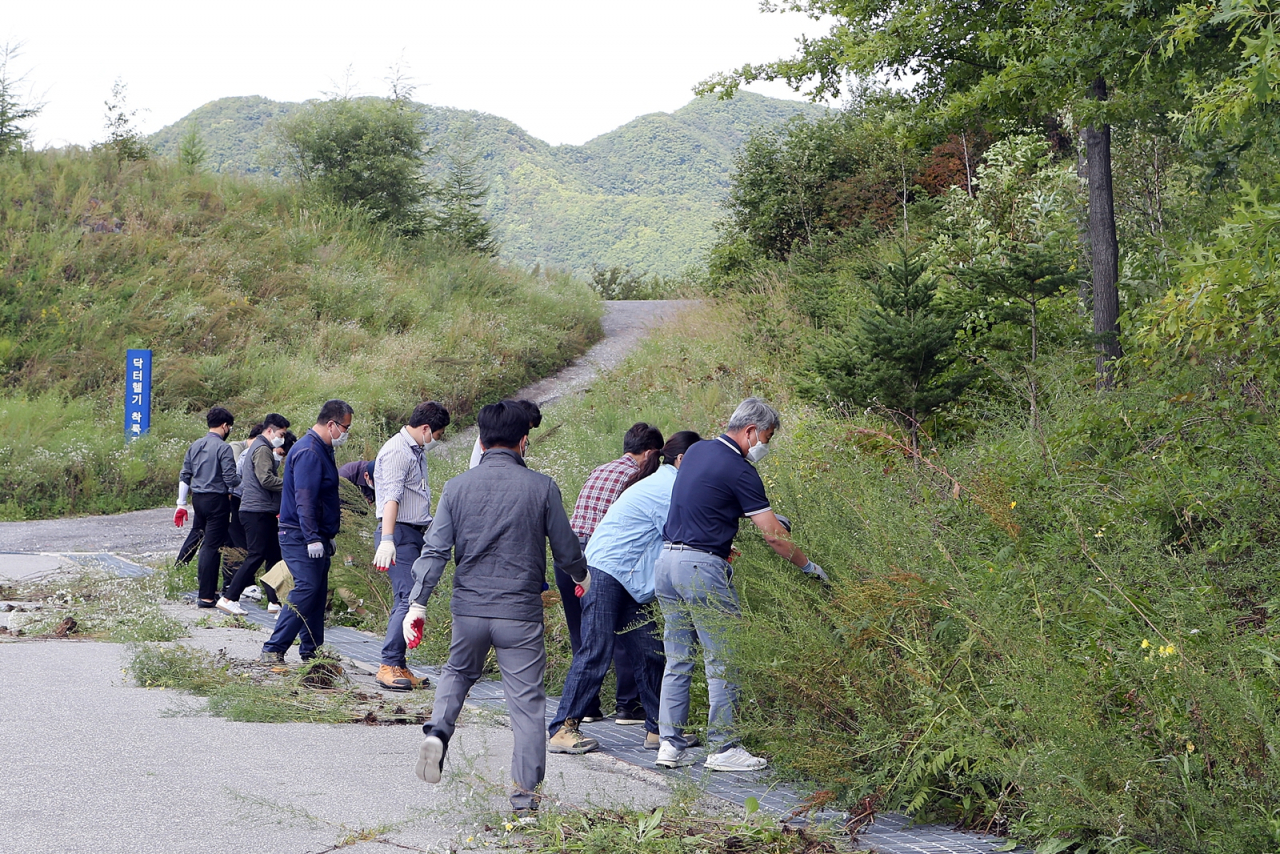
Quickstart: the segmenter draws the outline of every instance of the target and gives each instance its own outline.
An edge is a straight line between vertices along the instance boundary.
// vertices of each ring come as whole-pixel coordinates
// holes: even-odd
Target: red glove
[[[188,517],[188,509],[184,506],[178,506],[174,515],[174,523],[175,527],[182,527],[185,523]]]
[[[408,648],[414,650],[422,641],[425,626],[426,606],[413,602],[410,606],[402,625],[402,633]]]
[[[575,594],[577,598],[582,598],[586,592],[581,584],[575,584]]]

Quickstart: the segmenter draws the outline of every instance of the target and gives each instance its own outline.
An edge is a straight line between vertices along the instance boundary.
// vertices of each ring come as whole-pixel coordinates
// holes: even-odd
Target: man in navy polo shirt
[[[656,567],[656,592],[665,620],[664,641],[666,664],[663,676],[659,720],[661,743],[655,765],[674,768],[694,763],[683,729],[687,723],[695,644],[701,640],[709,693],[708,755],[704,768],[714,771],[745,771],[763,768],[768,762],[741,747],[733,730],[733,713],[738,687],[725,679],[725,644],[723,618],[741,613],[728,559],[741,517],[750,517],[774,551],[806,573],[827,582],[826,573],[803,554],[770,507],[761,478],[753,465],[768,453],[768,444],[781,423],[777,410],[754,396],[739,404],[721,437],[692,445],[685,454],[673,488],[662,548]]]

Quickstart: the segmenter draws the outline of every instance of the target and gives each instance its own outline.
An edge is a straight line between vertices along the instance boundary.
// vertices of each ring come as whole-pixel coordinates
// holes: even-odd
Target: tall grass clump
[[[745,553],[734,566],[745,614],[734,628],[732,667],[744,690],[739,719],[748,745],[815,789],[815,801],[905,811],[914,816],[1012,836],[1052,851],[1269,851],[1280,845],[1280,762],[1277,758],[1280,667],[1277,455],[1274,417],[1250,398],[1223,387],[1212,365],[1148,371],[1131,363],[1114,391],[1095,392],[1088,350],[1062,347],[1042,358],[1040,423],[1033,423],[1023,402],[987,390],[957,403],[946,443],[925,438],[920,455],[889,419],[806,404],[790,393],[804,326],[768,293],[700,310],[657,334],[630,362],[583,397],[548,414],[556,433],[530,455],[530,464],[557,477],[569,502],[591,467],[617,455],[617,437],[634,419],[714,434],[742,395],[754,392],[783,407],[783,427],[761,468],[774,508],[792,518],[798,543],[832,575],[827,591],[775,556],[746,522],[737,541]],[[794,348],[763,346],[756,326],[769,320],[797,334]]]
[[[0,487],[8,497],[0,511],[7,519],[147,507],[166,497],[186,444],[205,430],[196,414],[215,404],[229,406],[246,426],[268,411],[280,411],[305,428],[323,400],[342,396],[357,408],[357,432],[343,459],[372,454],[421,399],[438,398],[464,420],[481,402],[501,396],[567,363],[599,335],[599,307],[589,288],[566,277],[533,277],[430,237],[405,239],[347,210],[309,206],[296,188],[191,172],[167,161],[121,162],[104,154],[74,150],[17,154],[0,162],[0,253],[0,431]],[[130,346],[155,350],[153,437],[123,450],[123,352]],[[33,456],[14,436],[33,437],[44,452]]]

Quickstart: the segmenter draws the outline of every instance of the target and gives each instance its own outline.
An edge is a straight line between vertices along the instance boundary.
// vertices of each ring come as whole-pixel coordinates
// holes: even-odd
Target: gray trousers
[[[666,660],[661,689],[660,712],[658,716],[660,737],[680,750],[688,747],[684,729],[688,722],[692,676],[696,664],[695,647],[701,645],[709,694],[708,746],[711,753],[718,753],[737,745],[738,739],[734,730],[734,709],[738,696],[738,685],[725,678],[727,649],[725,626],[740,614],[738,595],[732,583],[732,566],[722,558],[705,552],[664,546],[655,567],[656,594],[664,619],[664,647]]]
[[[515,788],[510,800],[514,809],[537,808],[537,789],[545,775],[546,753],[546,700],[544,684],[546,659],[543,622],[455,615],[452,619],[452,637],[448,661],[442,669],[436,689],[432,718],[427,728],[438,731],[448,739],[453,735],[458,715],[471,688],[480,677],[489,649],[494,647],[514,737],[511,773]]]

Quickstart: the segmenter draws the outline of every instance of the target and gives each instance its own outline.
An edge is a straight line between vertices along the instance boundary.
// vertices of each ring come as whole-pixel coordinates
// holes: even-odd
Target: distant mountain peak
[[[711,244],[714,224],[731,175],[734,154],[754,128],[776,125],[798,115],[817,117],[827,112],[824,107],[741,92],[729,100],[700,96],[671,113],[648,113],[579,145],[548,145],[508,119],[472,110],[419,105],[431,136],[444,141],[466,128],[474,148],[480,152],[491,184],[489,211],[504,256],[513,263],[588,272],[595,265],[628,267],[636,271],[674,274],[699,260]],[[210,154],[206,166],[215,171],[276,175],[271,160],[271,125],[306,105],[252,96],[225,97],[208,103],[148,138],[160,155],[176,156],[180,138],[194,122]]]

